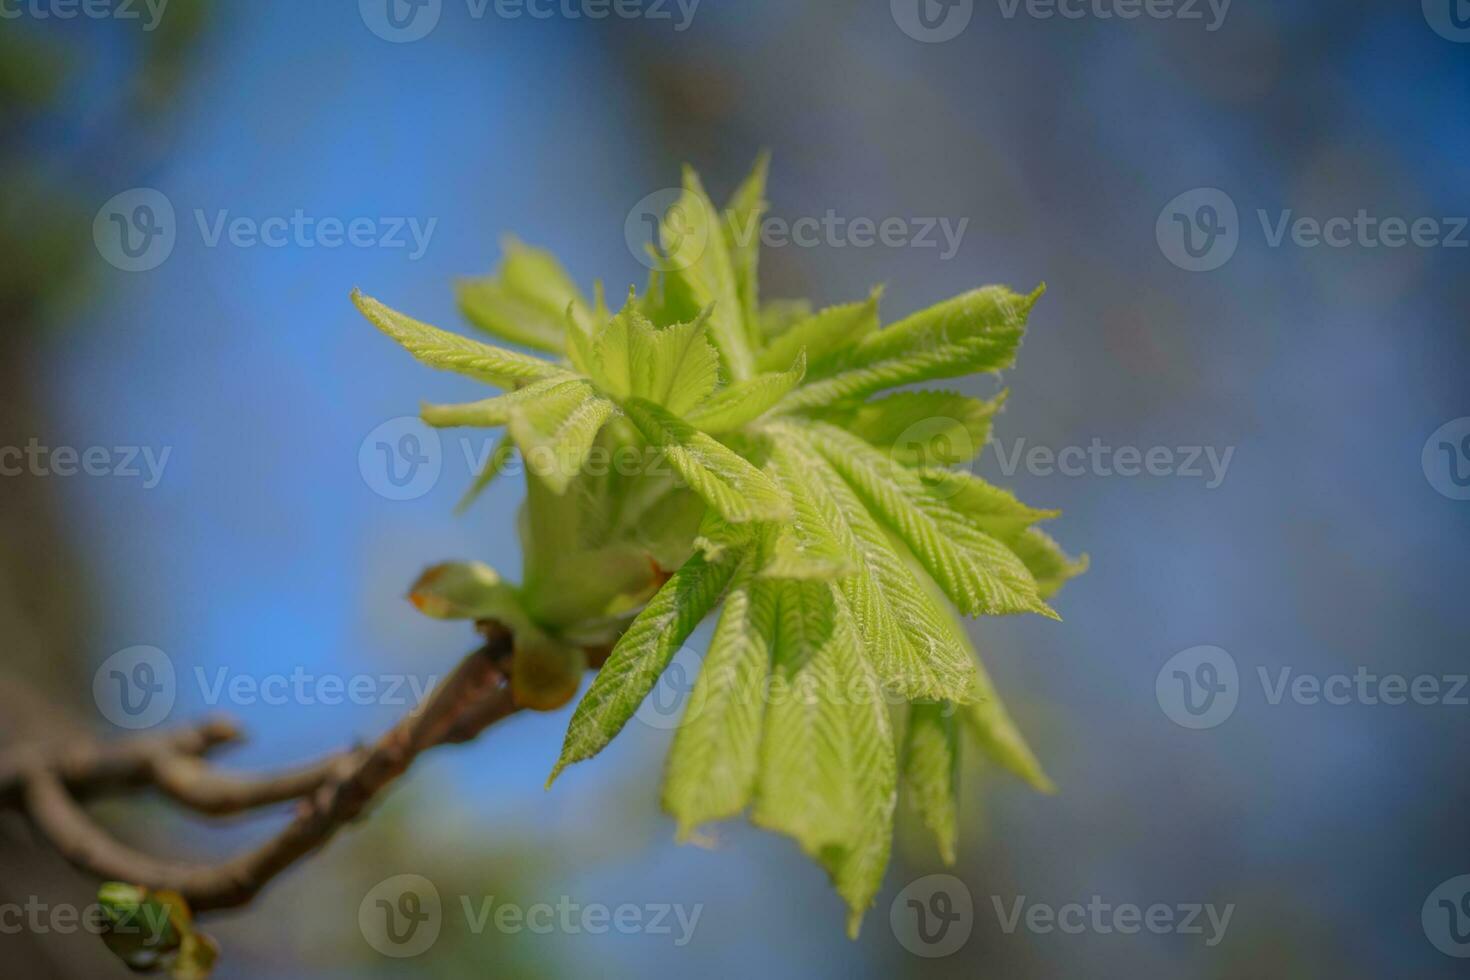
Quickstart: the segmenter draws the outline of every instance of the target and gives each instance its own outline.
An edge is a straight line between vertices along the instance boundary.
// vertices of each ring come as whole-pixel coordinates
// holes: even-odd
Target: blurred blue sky
[[[502,480],[463,518],[450,511],[471,477],[453,436],[434,490],[401,503],[376,494],[358,470],[358,448],[375,427],[431,401],[475,397],[473,383],[422,369],[362,322],[347,299],[354,285],[433,324],[456,326],[452,278],[489,269],[505,232],[555,250],[582,284],[602,277],[613,295],[644,275],[622,238],[628,208],[693,162],[721,197],[763,145],[774,150],[771,196],[776,215],[967,216],[969,231],[951,262],[930,250],[776,249],[763,258],[769,291],[844,301],[883,281],[888,319],[982,282],[1048,283],[996,432],[1002,444],[1233,447],[1226,480],[1005,474],[989,449],[978,470],[1036,503],[1065,509],[1053,533],[1094,563],[1057,601],[1064,623],[1006,619],[977,626],[983,653],[1063,794],[1044,799],[1002,779],[969,780],[961,876],[983,907],[972,948],[935,974],[1055,975],[1083,969],[1196,977],[1243,975],[1258,954],[1292,975],[1452,975],[1419,926],[1420,902],[1438,882],[1470,869],[1464,772],[1470,708],[1268,704],[1255,671],[1465,673],[1466,507],[1433,491],[1419,464],[1424,439],[1444,422],[1469,414],[1466,250],[1269,247],[1256,214],[1450,216],[1470,214],[1470,49],[1433,34],[1413,4],[1237,4],[1218,33],[1178,22],[1008,20],[982,3],[964,37],[933,46],[903,36],[883,3],[703,3],[686,33],[665,23],[472,20],[454,1],[425,41],[392,45],[369,33],[352,2],[219,8],[168,119],[133,134],[108,132],[133,39],[91,23],[23,26],[83,42],[87,58],[62,111],[27,134],[38,155],[97,201],[138,185],[163,191],[179,214],[178,246],[157,270],[129,275],[95,258],[88,294],[33,354],[54,424],[50,444],[172,447],[165,478],[155,490],[121,479],[56,481],[99,608],[89,659],[138,643],[165,649],[181,671],[179,718],[208,710],[192,671],[440,674],[474,642],[468,630],[420,618],[400,596],[423,564],[478,557],[514,574],[518,480]],[[453,787],[452,814],[550,850],[543,893],[706,903],[700,936],[676,957],[649,937],[566,940],[554,954],[568,969],[878,976],[915,968],[886,927],[888,902],[909,878],[939,868],[925,845],[906,837],[859,944],[841,940],[839,903],[790,844],[732,826],[716,849],[678,848],[654,803],[665,734],[636,726],[603,757],[542,792],[566,713],[516,720],[474,746],[426,761],[415,782]],[[1236,902],[1231,938],[1216,951],[1179,936],[1007,937],[988,915],[990,893],[1049,900]],[[206,247],[192,213],[437,220],[427,249]],[[377,732],[400,708],[230,706],[255,736],[235,758],[251,766],[304,757]],[[1215,730],[1185,731],[1159,710],[1154,675],[1172,654],[1203,643],[1228,649],[1247,678],[1236,715]],[[1154,236],[1164,202],[1195,187],[1221,187],[1240,209],[1239,250],[1223,269],[1191,274],[1169,263]],[[636,828],[609,834],[599,819],[613,797]],[[353,929],[355,897],[327,927]]]

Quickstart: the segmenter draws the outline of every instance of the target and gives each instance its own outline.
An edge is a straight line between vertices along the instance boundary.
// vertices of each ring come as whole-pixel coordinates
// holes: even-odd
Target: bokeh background
[[[718,199],[770,148],[772,215],[968,220],[958,251],[836,242],[765,250],[764,294],[844,302],[883,282],[888,319],[981,283],[1047,284],[996,432],[1001,446],[1211,447],[1233,452],[1224,478],[1003,470],[989,447],[978,472],[1064,514],[1053,532],[1094,564],[1057,599],[1064,622],[1008,618],[975,626],[993,674],[1062,792],[1047,798],[977,764],[965,772],[960,878],[974,898],[973,932],[960,953],[932,961],[912,956],[889,927],[889,903],[909,881],[944,869],[906,809],[887,882],[856,943],[843,938],[841,903],[792,843],[731,823],[702,846],[677,846],[655,799],[668,730],[635,723],[605,754],[542,791],[568,712],[516,717],[473,745],[426,756],[376,814],[242,912],[213,920],[225,978],[419,975],[998,976],[1451,976],[1464,969],[1426,937],[1420,907],[1439,883],[1470,871],[1469,706],[1271,703],[1257,674],[1465,674],[1468,502],[1438,492],[1420,460],[1431,432],[1470,413],[1469,251],[1462,247],[1273,246],[1258,215],[1434,218],[1447,236],[1470,207],[1470,45],[1457,40],[1447,4],[1288,2],[1198,8],[1200,18],[1042,18],[994,1],[926,8],[930,17],[971,15],[957,37],[935,44],[909,36],[904,1],[702,0],[690,17],[512,19],[450,0],[424,38],[390,42],[381,3],[168,3],[160,19],[57,19],[29,0],[0,23],[0,445],[168,448],[162,480],[28,474],[0,478],[0,598],[7,739],[68,723],[113,732],[91,699],[92,672],[112,652],[141,643],[166,650],[181,676],[172,721],[228,709],[253,733],[230,764],[269,768],[376,735],[402,707],[211,703],[197,676],[442,674],[475,640],[464,628],[420,618],[400,596],[422,565],[450,557],[481,558],[514,573],[519,480],[502,480],[464,517],[450,513],[471,475],[458,437],[444,440],[440,479],[415,500],[388,500],[358,464],[370,432],[430,400],[470,398],[471,383],[421,369],[359,319],[346,297],[354,285],[440,326],[456,325],[452,279],[490,268],[506,231],[556,251],[584,286],[600,277],[614,294],[646,275],[624,237],[630,208],[694,163]],[[503,901],[702,905],[690,942],[667,935],[474,932],[457,912],[459,895]],[[1193,935],[1005,932],[993,904],[1088,902],[1234,905],[1224,941]],[[209,246],[195,218],[292,216],[435,221],[426,248]],[[381,957],[358,931],[358,904],[376,881],[403,872],[430,878],[450,908],[436,946],[411,961]],[[1204,643],[1228,650],[1240,672],[1238,708],[1218,727],[1190,731],[1162,711],[1154,681],[1171,656]],[[179,216],[174,251],[146,273],[117,270],[93,241],[93,218],[112,196],[137,187],[162,192]],[[184,856],[215,856],[268,834],[279,814],[216,827],[132,801],[104,812],[132,839]],[[1220,189],[1238,209],[1230,260],[1208,272],[1181,269],[1166,204],[1199,187]],[[91,885],[63,870],[6,815],[0,901],[88,902]],[[93,938],[0,934],[11,976],[124,976]]]

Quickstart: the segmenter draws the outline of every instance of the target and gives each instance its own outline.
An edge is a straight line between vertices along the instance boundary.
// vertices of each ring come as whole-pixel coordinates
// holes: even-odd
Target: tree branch
[[[425,700],[370,746],[341,751],[316,763],[275,776],[240,776],[220,772],[202,758],[212,747],[238,740],[240,732],[228,721],[212,720],[190,728],[106,744],[88,740],[60,745],[31,745],[0,755],[0,804],[22,805],[39,831],[74,865],[99,877],[179,892],[196,912],[247,904],[266,884],[299,860],[325,845],[342,827],[352,822],[425,751],[438,745],[469,742],[490,725],[517,711],[508,680],[514,645],[510,633],[498,624],[484,623],[485,644],[462,660]],[[300,800],[292,820],[265,844],[216,865],[196,865],[162,860],[136,850],[112,837],[86,814],[77,799],[155,786],[179,804],[210,815],[228,814],[292,800]]]

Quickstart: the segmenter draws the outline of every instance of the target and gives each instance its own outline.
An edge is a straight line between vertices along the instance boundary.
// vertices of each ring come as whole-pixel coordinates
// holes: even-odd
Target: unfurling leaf
[[[98,900],[102,915],[102,938],[110,950],[131,970],[142,973],[167,972],[173,980],[206,980],[218,957],[218,946],[211,937],[195,930],[188,905],[178,893],[109,881],[99,888]]]
[[[426,569],[410,588],[408,598],[419,611],[430,617],[444,619],[494,620],[514,629],[524,628],[529,622],[515,588],[506,582],[489,566],[479,562],[445,562]]]
[[[504,256],[501,266],[490,276],[463,279],[456,285],[459,305],[466,318],[480,329],[503,340],[555,354],[565,353],[567,347],[567,310],[574,309],[577,319],[585,323],[590,316],[580,293],[558,261],[549,252],[526,246],[513,239],[504,242]]]

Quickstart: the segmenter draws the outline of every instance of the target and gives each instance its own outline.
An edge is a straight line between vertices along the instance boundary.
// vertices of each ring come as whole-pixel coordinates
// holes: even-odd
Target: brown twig
[[[218,719],[194,727],[107,744],[88,741],[60,746],[31,746],[0,755],[0,803],[22,805],[39,831],[73,864],[99,877],[179,892],[196,912],[247,904],[267,883],[299,860],[326,844],[341,828],[350,823],[423,752],[438,745],[471,741],[490,725],[517,710],[509,686],[509,668],[513,645],[510,633],[495,624],[483,624],[486,644],[465,658],[425,701],[370,746],[343,751],[312,765],[272,777],[237,776],[218,771],[202,758],[212,747],[239,739],[236,727]],[[152,786],[179,803],[206,814],[227,814],[293,800],[300,801],[291,821],[263,845],[216,865],[195,865],[161,860],[119,842],[89,817],[78,802],[79,798]]]

